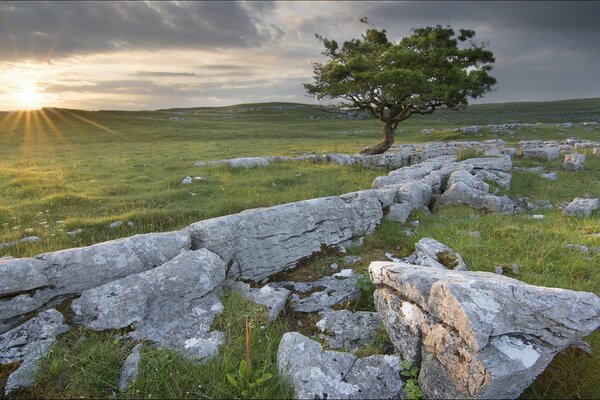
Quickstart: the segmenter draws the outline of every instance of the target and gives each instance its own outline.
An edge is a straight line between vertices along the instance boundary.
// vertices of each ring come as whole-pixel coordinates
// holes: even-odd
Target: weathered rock
[[[421,362],[420,385],[427,397],[498,398],[516,398],[541,373],[556,354],[571,345],[581,346],[581,339],[600,327],[600,298],[591,293],[533,286],[511,278],[484,272],[460,272],[428,268],[403,263],[373,262],[369,269],[373,281],[378,288],[376,292],[376,305],[392,341],[403,359]]]
[[[193,183],[193,181],[192,177],[188,176],[186,176],[181,182],[182,185],[189,185]]]
[[[227,165],[233,168],[250,168],[260,166],[269,166],[269,160],[265,157],[242,157],[240,158],[226,159],[222,160],[206,161],[197,161],[192,164],[197,167],[210,166]]]
[[[201,221],[188,227],[192,240],[193,248],[206,248],[216,253],[229,265],[236,263],[239,267],[239,276],[243,279],[258,281],[285,269],[295,266],[296,262],[321,250],[322,245],[339,245],[359,238],[373,232],[383,219],[383,211],[378,190],[366,190],[337,197],[330,197],[314,199],[267,208],[248,210],[237,214]],[[230,271],[229,276],[236,278]]]
[[[111,229],[115,229],[122,226],[123,224],[123,222],[121,221],[116,221],[112,223],[107,226]]]
[[[569,154],[565,155],[565,158],[562,164],[562,169],[570,171],[580,171],[584,170],[585,160],[585,154],[580,154],[575,153],[573,154]]]
[[[362,260],[361,257],[355,256],[349,255],[351,256],[347,256],[343,257],[343,262],[346,264],[354,264],[358,263]]]
[[[512,177],[512,175],[508,173],[496,170],[489,170],[491,171],[483,170],[476,170],[475,176],[485,181],[489,181],[493,182],[500,187],[504,189],[510,189]]]
[[[51,305],[67,297],[72,297],[86,290],[129,275],[150,269],[173,258],[183,250],[190,248],[191,240],[186,230],[173,232],[144,234],[97,244],[96,245],[42,254],[32,258],[6,260],[0,262],[0,274],[3,278],[0,287],[0,333],[18,324],[20,317],[41,307]]]
[[[332,154],[326,154],[322,156],[323,161],[329,163],[333,163],[339,165],[351,165],[357,162],[355,160],[352,156],[346,154],[334,153]]]
[[[591,215],[593,211],[598,208],[599,203],[598,199],[593,199],[575,198],[572,202],[567,205],[563,211],[563,216],[582,217],[586,217]]]
[[[153,341],[162,346],[175,349],[199,359],[207,358],[215,353],[222,338],[222,332],[208,332],[213,319],[222,311],[223,307],[214,291],[225,280],[225,265],[219,257],[204,248],[199,250],[183,252],[172,260],[154,269],[129,276],[83,292],[80,298],[73,300],[72,307],[75,314],[74,320],[95,330],[100,330],[132,326],[133,330],[128,336],[139,340],[144,339]]]
[[[558,177],[556,172],[553,172],[549,173],[544,173],[539,175],[541,178],[551,180],[556,180]]]
[[[560,149],[557,143],[551,144],[546,144],[541,141],[530,141],[528,142],[520,142],[522,150],[522,156],[525,158],[535,158],[542,159],[548,161],[558,158],[560,154]]]
[[[278,287],[274,288],[270,285],[266,285],[260,288],[252,288],[249,284],[239,281],[227,282],[227,286],[239,292],[244,298],[249,299],[257,303],[265,306],[269,312],[269,322],[274,321],[283,310],[288,298],[291,292],[283,287]]]
[[[491,170],[506,171],[510,171],[512,167],[512,161],[510,156],[506,155],[499,157],[494,157],[472,158],[461,161],[460,164],[465,165],[465,164],[473,166],[474,169],[479,170]]]
[[[415,245],[416,264],[427,266],[427,261],[431,259],[440,264],[444,267],[452,270],[463,271],[468,269],[466,264],[458,252],[457,252],[448,246],[432,238],[421,238]]]
[[[14,390],[31,386],[35,381],[35,375],[38,369],[38,361],[45,356],[58,335],[69,330],[68,326],[63,323],[64,316],[54,309],[50,309],[39,314],[22,325],[0,335],[0,364],[8,364],[20,361],[20,365],[8,378],[5,385],[5,394],[7,395]]]
[[[485,209],[492,212],[509,213],[513,211],[514,207],[512,201],[506,196],[497,196],[491,195],[479,190],[472,188],[462,182],[458,182],[449,187],[437,200],[435,204],[435,208],[446,205],[466,204],[476,209]]]
[[[334,275],[325,277],[313,282],[275,282],[271,284],[274,288],[283,287],[294,292],[305,294],[310,293],[310,295],[302,298],[297,294],[293,294],[290,299],[293,311],[307,313],[320,311],[328,309],[335,305],[354,300],[360,296],[361,290],[356,286],[358,276],[352,269],[344,269]]]
[[[374,337],[380,327],[381,319],[378,313],[362,311],[354,312],[347,310],[341,310],[339,311],[325,311],[321,313],[322,319],[317,322],[316,326],[321,332],[321,338],[325,340],[330,348],[337,349],[341,349],[353,352],[360,348],[365,347],[373,343]]]
[[[489,191],[489,184],[485,183],[481,178],[474,176],[470,173],[464,170],[457,170],[450,175],[447,185],[450,186],[455,183],[460,182],[464,183],[472,188],[487,192]]]
[[[295,389],[295,398],[304,399],[326,398],[343,399],[388,398],[404,398],[402,387],[400,360],[397,356],[377,355],[360,359],[349,353],[323,350],[320,344],[296,332],[288,332],[282,337],[278,351],[278,370]]]
[[[591,251],[590,250],[587,246],[583,245],[575,244],[568,244],[563,247],[568,250],[578,251],[582,253],[587,254]]]
[[[119,381],[119,390],[123,392],[127,390],[137,377],[139,370],[139,365],[141,358],[141,352],[142,344],[140,343],[135,346],[124,362],[121,369]]]

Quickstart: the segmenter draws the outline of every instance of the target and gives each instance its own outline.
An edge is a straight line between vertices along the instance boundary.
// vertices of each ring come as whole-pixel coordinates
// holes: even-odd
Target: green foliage
[[[417,400],[421,398],[423,394],[418,384],[419,367],[413,366],[411,362],[405,361],[400,364],[402,370],[400,374],[408,378],[404,386],[404,390],[406,394],[408,399]]]
[[[237,374],[237,377],[230,373],[226,374],[228,382],[237,390],[239,395],[243,398],[252,398],[254,393],[255,389],[273,377],[273,374],[269,373],[264,373],[260,376],[254,379],[251,362],[247,363],[245,360],[241,360]]]
[[[491,89],[497,81],[488,74],[495,60],[493,54],[483,46],[470,42],[468,47],[458,45],[475,37],[475,31],[461,29],[457,35],[451,27],[436,26],[413,29],[413,33],[397,43],[389,41],[385,30],[378,30],[371,24],[361,38],[345,41],[341,47],[336,41],[316,35],[325,47],[323,54],[329,58],[325,63],[314,63],[314,83],[304,84],[306,90],[318,99],[344,99],[350,107],[368,111],[384,122],[396,124],[414,114],[427,114],[439,109],[462,109],[468,104],[468,98],[478,98]],[[369,23],[364,17],[361,22]]]
[[[376,289],[375,285],[371,282],[370,276],[368,272],[364,272],[359,275],[357,281],[357,285],[361,290],[361,296],[356,304],[354,308],[355,311],[376,311],[374,302],[373,295]]]
[[[467,159],[474,158],[483,157],[485,152],[481,149],[476,148],[472,147],[463,147],[465,148],[460,148],[457,153],[456,158],[457,161],[462,161]]]

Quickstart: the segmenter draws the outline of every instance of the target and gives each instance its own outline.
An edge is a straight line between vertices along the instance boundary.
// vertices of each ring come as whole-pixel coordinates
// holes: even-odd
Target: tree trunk
[[[395,128],[391,122],[386,122],[383,128],[382,133],[382,141],[375,146],[369,147],[362,151],[361,154],[374,155],[378,154],[382,154],[390,148],[394,142],[394,132]]]

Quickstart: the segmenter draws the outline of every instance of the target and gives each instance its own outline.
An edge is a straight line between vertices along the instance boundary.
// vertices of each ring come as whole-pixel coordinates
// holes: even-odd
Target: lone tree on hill
[[[492,52],[485,49],[486,44],[477,45],[471,41],[468,46],[459,47],[457,42],[464,42],[476,36],[474,30],[460,29],[457,36],[451,27],[436,26],[413,29],[412,34],[395,43],[388,40],[385,30],[378,30],[364,18],[360,18],[369,27],[360,39],[346,40],[340,48],[337,42],[315,34],[325,47],[322,54],[330,58],[324,63],[314,63],[314,83],[304,83],[305,90],[319,100],[339,98],[348,101],[341,104],[354,110],[366,110],[384,123],[382,143],[364,150],[362,154],[381,154],[391,147],[394,141],[394,132],[400,122],[415,114],[429,114],[438,109],[460,110],[467,106],[469,98],[478,98],[490,90],[497,80],[488,74],[495,60]]]

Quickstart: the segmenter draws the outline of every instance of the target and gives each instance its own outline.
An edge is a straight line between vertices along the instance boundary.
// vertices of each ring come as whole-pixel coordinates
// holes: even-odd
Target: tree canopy
[[[472,41],[476,33],[469,29],[460,29],[457,35],[449,25],[413,29],[412,34],[395,43],[389,40],[385,30],[379,30],[371,24],[361,38],[345,41],[341,47],[336,41],[316,35],[326,49],[321,53],[329,58],[325,63],[314,63],[314,82],[304,84],[305,89],[317,99],[341,99],[347,101],[341,105],[357,110],[366,110],[384,123],[383,140],[379,145],[363,151],[369,154],[381,153],[388,149],[394,141],[393,134],[399,122],[415,114],[429,114],[438,109],[462,110],[467,106],[469,98],[479,98],[492,89],[497,80],[488,74],[495,60],[492,52],[486,49],[486,44],[477,44]],[[360,20],[368,24],[365,17]]]

